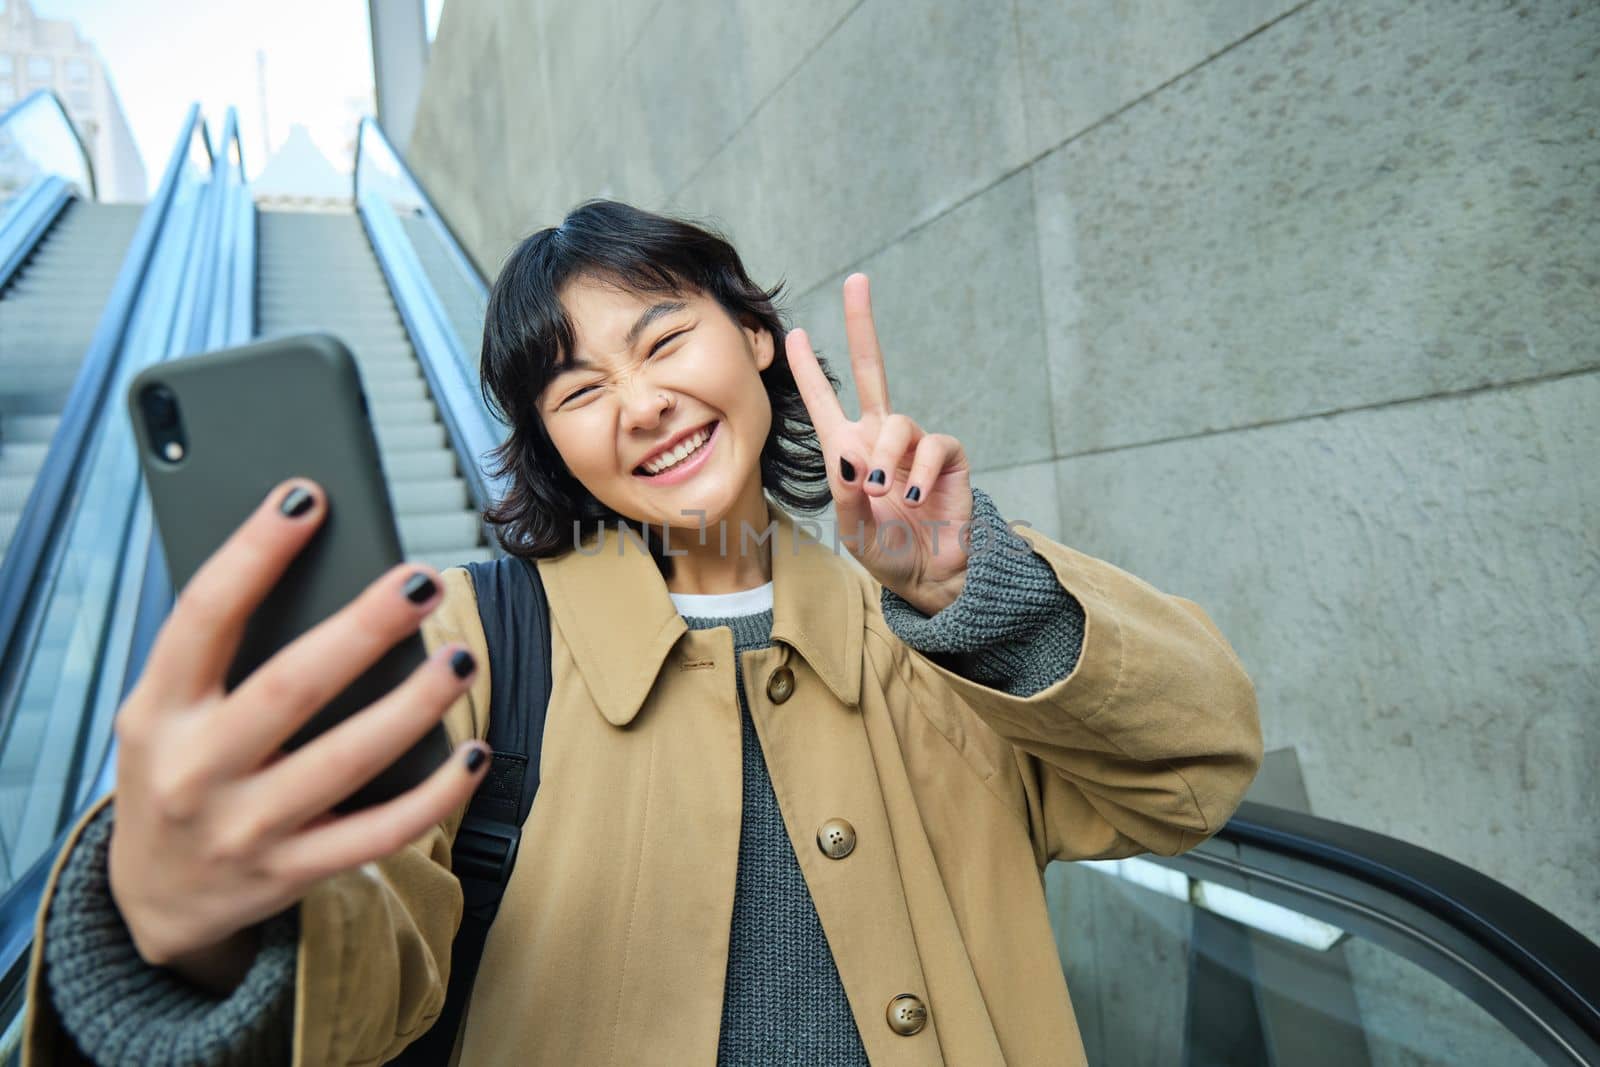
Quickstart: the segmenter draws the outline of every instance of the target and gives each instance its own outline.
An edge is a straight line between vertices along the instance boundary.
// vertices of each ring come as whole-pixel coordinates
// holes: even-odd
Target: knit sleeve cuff
[[[890,590],[882,589],[880,600],[885,623],[909,646],[963,677],[1017,696],[1029,696],[1068,676],[1077,664],[1084,636],[1084,613],[1080,603],[1059,583],[1051,566],[1005,523],[988,494],[974,486],[967,577],[958,599],[930,617]]]
[[[290,1062],[298,934],[298,908],[292,908],[263,924],[258,955],[240,984],[226,997],[215,996],[185,981],[174,972],[147,964],[139,955],[109,890],[108,859],[114,805],[109,805],[87,825],[63,868],[45,922],[44,965],[49,994],[63,1026],[92,1061],[107,1067],[157,1067],[286,1064]]]

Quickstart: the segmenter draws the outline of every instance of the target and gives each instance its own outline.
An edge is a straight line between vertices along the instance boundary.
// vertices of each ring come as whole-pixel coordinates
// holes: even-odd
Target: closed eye
[[[657,340],[652,346],[648,355],[653,355],[663,347],[672,341],[687,334],[693,327],[687,327],[685,328],[668,334]]]
[[[673,341],[692,331],[693,326],[688,326],[665,335],[654,342],[645,358],[653,356],[661,349]],[[556,407],[563,407],[568,403],[579,398],[589,391],[599,387],[595,385],[589,385],[581,388],[566,396]]]

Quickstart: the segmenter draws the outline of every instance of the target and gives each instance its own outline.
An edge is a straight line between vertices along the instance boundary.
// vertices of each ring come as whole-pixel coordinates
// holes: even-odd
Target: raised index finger
[[[315,532],[325,511],[322,491],[311,482],[299,481],[279,485],[194,574],[181,591],[151,650],[144,677],[155,681],[177,701],[189,702],[222,685],[250,616]]]
[[[890,411],[886,373],[872,315],[867,275],[857,272],[845,279],[843,298],[846,331],[852,366],[862,415],[872,414],[887,415]]]
[[[832,386],[822,369],[803,329],[796,328],[787,334],[785,344],[789,364],[802,398],[822,443],[827,446],[836,429],[847,420]]]

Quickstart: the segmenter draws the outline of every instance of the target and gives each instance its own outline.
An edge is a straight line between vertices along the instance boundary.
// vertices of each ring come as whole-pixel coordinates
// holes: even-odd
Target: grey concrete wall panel
[[[1315,813],[1420,843],[1510,884],[1593,938],[1600,938],[1600,901],[1593,889],[1600,851],[1592,814],[1600,808],[1600,664],[1595,657],[1600,605],[1600,466],[1594,465],[1594,428],[1600,420],[1600,372],[1557,380],[1059,461],[1058,490],[1065,541],[1204,605],[1238,651],[1256,684],[1267,748],[1295,747]]]
[[[780,87],[743,129],[674,202],[684,211],[722,215],[763,274],[784,273],[802,292],[889,243],[910,228],[933,218],[1020,166],[1026,157],[1020,71],[1013,24],[988,5],[943,0],[916,4],[864,3],[817,48],[800,73]]]
[[[510,165],[509,146],[540,138],[542,110],[521,102],[527,94],[510,90],[526,68],[505,69],[502,64],[504,33],[499,4],[453,1],[444,8],[436,34],[407,161],[482,271],[492,279],[516,229],[513,201],[529,179]]]
[[[652,17],[645,36],[651,54],[672,58],[668,61],[628,63],[616,87],[617,106],[603,155],[587,171],[605,173],[614,183],[618,195],[632,202],[659,208],[712,161],[807,57],[809,51],[858,6],[861,0],[834,0],[813,5],[770,4],[752,0],[721,0],[689,19],[681,8],[663,4]],[[586,149],[581,138],[574,146],[581,159]],[[601,145],[604,135],[597,131],[590,145]]]
[[[1051,461],[1000,468],[976,469],[972,476],[973,482],[991,496],[1001,515],[1012,525],[1025,523],[1058,542],[1062,539],[1055,488],[1055,464]]]
[[[1600,77],[1594,77],[1600,5],[1388,1],[1370,5],[1312,4],[1040,162],[1035,173],[1046,326],[1055,395],[1057,442],[1063,455],[1545,375],[1600,362],[1600,138]]]
[[[372,60],[378,116],[391,143],[402,153],[408,149],[428,59],[428,44],[423,0],[368,0]]]
[[[913,416],[927,430],[951,433],[962,441],[975,468],[985,469],[1052,459],[1049,390],[1040,322],[1030,191],[1026,175],[1018,174],[888,248],[820,284],[795,304],[794,326],[803,326],[844,383],[841,402],[852,419],[859,413],[843,325],[842,284],[849,271],[864,270],[871,278],[875,318],[883,348],[892,406]]]
[[[772,5],[753,0],[722,0],[714,16],[650,0],[605,0],[591,4],[530,3],[510,0],[471,4],[453,0],[451,14],[442,19],[418,124],[420,141],[409,159],[447,212],[477,263],[491,276],[520,237],[552,224],[584,198],[606,195],[656,209],[715,156],[861,0],[839,0],[803,5]],[[504,106],[499,116],[482,114],[475,100],[497,83]]]
[[[1015,0],[1030,159],[1054,148],[1174,80],[1305,2],[1301,0],[1238,0],[1198,3],[1189,0],[1143,0],[1139,4],[1113,0]]]

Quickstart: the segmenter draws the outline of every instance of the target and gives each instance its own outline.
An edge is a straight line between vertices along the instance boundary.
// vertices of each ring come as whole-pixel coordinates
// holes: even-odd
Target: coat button
[[[909,994],[901,994],[892,999],[888,1006],[887,1013],[888,1024],[895,1033],[902,1036],[914,1035],[923,1029],[926,1023],[928,1013],[925,1004],[916,996]]]
[[[794,692],[794,676],[792,670],[787,667],[779,667],[769,678],[767,689],[768,696],[775,704],[780,704],[786,701]]]
[[[842,859],[852,852],[856,843],[856,832],[849,822],[841,818],[831,818],[822,823],[818,831],[818,842],[822,852],[831,859]]]

